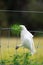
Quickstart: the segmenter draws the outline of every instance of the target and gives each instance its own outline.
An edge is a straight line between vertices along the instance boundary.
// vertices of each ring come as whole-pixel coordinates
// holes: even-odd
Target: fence
[[[18,35],[16,38],[15,36],[11,37],[11,28],[0,28],[0,65],[6,65],[4,64],[4,61],[2,61],[4,56],[6,58],[6,55],[8,57],[8,59],[10,59],[12,63],[12,57],[15,53],[17,57],[18,52],[23,53],[24,59],[26,60],[27,58],[25,58],[25,55],[27,51],[25,48],[22,48],[22,50],[20,48],[19,51],[17,51],[15,48],[17,44],[18,45],[20,43],[20,39]],[[39,52],[43,54],[42,52],[43,52],[42,48],[43,49],[43,31],[30,31],[30,32],[35,32],[35,36],[34,37],[36,37],[34,40],[35,41],[35,45],[36,45],[37,50],[41,49],[42,52]],[[12,11],[12,10],[0,10],[1,14],[2,12],[29,12],[29,13],[38,13],[38,14],[41,13],[41,14],[43,13],[42,11]],[[3,34],[5,36],[6,35],[6,37],[3,37],[2,34],[4,30],[4,34]],[[10,65],[19,65],[19,64],[12,64],[11,62]],[[25,64],[26,65],[29,63],[25,64],[25,61],[23,65]],[[42,64],[38,64],[38,65],[42,65]],[[38,37],[36,37],[38,35]],[[31,63],[30,65],[32,65]],[[35,65],[34,63],[33,65]],[[6,33],[7,30],[7,33]],[[39,53],[36,53],[39,54]],[[4,55],[4,54],[6,54]],[[16,62],[17,63],[17,61]],[[37,65],[37,63],[36,64]],[[8,54],[7,54],[8,53]],[[8,56],[7,55],[8,55]],[[38,56],[37,56],[38,57]],[[40,56],[41,57],[41,56]],[[43,57],[42,57],[43,58]],[[39,59],[39,58],[38,59]],[[16,60],[16,59],[15,59]],[[37,60],[37,59],[36,59]],[[24,61],[24,60],[23,60]],[[2,62],[1,62],[2,61]],[[27,62],[27,61],[26,61]],[[37,61],[38,62],[38,61]],[[8,64],[7,64],[8,65]]]
[[[12,57],[13,56],[12,51],[13,49],[13,54],[14,52],[17,56],[18,52],[15,48],[17,44],[18,45],[20,42],[20,38],[17,36],[16,38],[15,36],[11,37],[11,28],[0,28],[0,54],[1,58],[0,56],[0,62],[3,58],[3,54],[5,54],[1,51],[6,51],[7,49],[7,52],[6,53],[8,52],[9,60],[11,56]],[[35,32],[35,36],[37,36],[39,32],[39,36],[42,36],[40,37],[42,38],[38,37],[35,39],[35,44],[38,51],[39,47],[40,49],[43,49],[43,35],[43,31],[29,31],[31,32]],[[7,35],[6,33],[7,37],[3,37],[2,34],[1,30],[2,31],[7,31]],[[27,52],[26,51],[24,47],[23,50],[21,52],[24,54],[24,57],[26,55],[23,53]],[[5,58],[7,55],[8,54],[6,54]],[[24,52],[22,52],[23,51],[24,49]],[[12,63],[11,65],[13,65]],[[4,35],[5,35],[5,34],[4,33]],[[41,44],[42,44],[42,45],[41,46]],[[11,51],[11,49],[12,49],[12,50]],[[15,50],[14,51],[14,49],[15,49]],[[11,54],[10,55],[10,53],[11,53]],[[3,61],[3,63],[4,63],[4,62]],[[1,65],[1,64],[0,63],[0,65]],[[41,34],[42,34],[42,35],[41,35]],[[42,50],[42,51],[43,51],[43,50]]]
[[[19,11],[15,10],[0,10],[0,12],[16,12],[14,13],[19,12],[17,13],[21,12],[30,13],[38,13],[36,14],[41,13],[39,14],[43,13],[43,11],[33,11],[21,10],[23,11],[17,10]]]

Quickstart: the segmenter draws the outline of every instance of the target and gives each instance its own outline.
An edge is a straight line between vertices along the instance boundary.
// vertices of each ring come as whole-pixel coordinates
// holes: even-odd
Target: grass
[[[35,46],[37,47],[39,42],[39,46],[40,47],[36,48],[37,51],[36,55],[35,53],[34,56],[31,56],[28,49],[25,48],[25,50],[23,47],[18,49],[17,51],[15,50],[16,44],[20,44],[20,39],[18,38],[0,38],[0,42],[1,46],[0,51],[0,64],[7,65],[13,64],[14,65],[29,65],[27,64],[32,65],[43,65],[43,37],[36,37],[34,38]]]

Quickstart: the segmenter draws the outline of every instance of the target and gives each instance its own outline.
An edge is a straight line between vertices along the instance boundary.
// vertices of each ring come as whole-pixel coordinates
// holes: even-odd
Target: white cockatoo
[[[20,25],[21,29],[21,34],[20,32],[21,37],[20,35],[21,40],[21,44],[17,46],[16,47],[17,50],[18,48],[23,46],[28,49],[29,49],[32,55],[36,52],[35,45],[34,47],[33,35],[28,31],[24,25]]]

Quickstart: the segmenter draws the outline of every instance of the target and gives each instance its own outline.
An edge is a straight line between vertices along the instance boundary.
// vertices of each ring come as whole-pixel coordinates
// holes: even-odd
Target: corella
[[[34,44],[33,35],[28,31],[24,25],[20,25],[21,29],[20,36],[21,40],[21,44],[16,46],[16,49],[18,49],[18,48],[23,46],[25,48],[29,49],[32,55],[36,53],[35,45]]]

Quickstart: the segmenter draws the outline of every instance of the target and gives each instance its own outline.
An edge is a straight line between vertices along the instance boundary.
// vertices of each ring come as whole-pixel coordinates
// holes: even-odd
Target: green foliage
[[[5,62],[5,60],[1,60],[0,64],[2,65],[6,65]]]
[[[15,24],[11,26],[11,31],[13,35],[19,35],[21,30],[20,25],[16,24]]]
[[[23,54],[22,54],[18,55],[20,54],[14,55],[13,60],[13,64],[16,65],[42,65],[43,63],[41,61],[41,63],[36,60],[38,59],[30,60],[30,58],[31,54],[29,53],[25,53]]]
[[[30,60],[30,58],[31,54],[29,53],[26,53],[22,54],[15,54],[13,57],[13,59],[10,64],[10,61],[6,60],[1,60],[0,65],[43,65],[43,62],[41,62],[41,63],[36,60],[38,59]],[[9,64],[6,64],[7,63]]]
[[[13,62],[14,65],[27,65],[32,63],[30,62],[29,57],[32,55],[29,53],[25,53],[24,55],[22,54],[23,55],[16,54],[18,55],[14,55]]]
[[[24,56],[23,60],[23,64],[21,65],[28,65],[29,64],[30,65],[31,63],[29,59],[29,57],[32,55],[30,53],[26,53]]]
[[[20,65],[19,61],[17,61],[21,58],[20,57],[19,55],[14,55],[13,64],[16,65]]]

